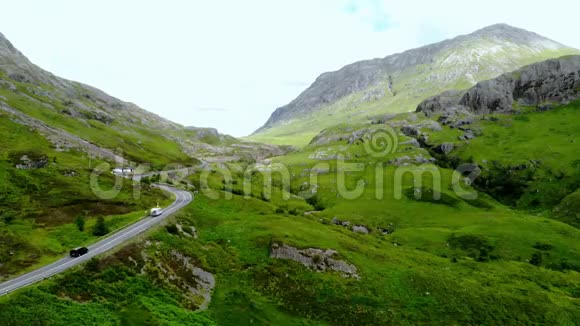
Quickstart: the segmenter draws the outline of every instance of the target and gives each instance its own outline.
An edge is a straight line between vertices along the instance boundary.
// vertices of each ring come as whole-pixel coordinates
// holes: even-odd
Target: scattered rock
[[[458,137],[459,140],[468,140],[476,138],[472,131],[466,131],[463,135],[459,136]]]
[[[420,128],[428,129],[432,131],[440,131],[443,129],[441,125],[437,122],[433,120],[427,120],[420,124]]]
[[[418,128],[414,126],[406,125],[401,128],[401,132],[405,135],[411,137],[415,136],[419,136],[421,134]]]
[[[407,166],[411,164],[419,164],[432,163],[436,161],[435,159],[431,157],[426,157],[422,155],[424,154],[417,154],[412,158],[408,156],[402,156],[388,161],[387,164],[393,165],[396,166]]]
[[[543,105],[538,105],[536,110],[539,112],[543,112],[550,111],[555,107],[551,104],[541,104]]]
[[[454,148],[454,144],[452,143],[444,143],[437,146],[434,149],[437,153],[446,155],[450,153]]]
[[[417,148],[421,147],[421,146],[418,140],[414,138],[411,138],[410,140],[403,142],[400,143],[400,145],[408,145],[413,147],[417,147]]]
[[[18,169],[27,170],[43,168],[47,166],[48,164],[48,157],[45,155],[40,156],[36,158],[31,158],[30,159],[28,155],[23,155],[23,157],[22,155],[17,163],[16,161],[15,167]]]
[[[393,232],[390,229],[386,228],[378,227],[379,233],[380,231],[382,235],[387,235]]]
[[[368,234],[370,232],[369,229],[364,226],[360,225],[355,225],[354,227],[353,225],[352,231],[358,233]]]
[[[192,235],[194,239],[197,239],[198,238],[198,234],[196,228],[193,226],[190,227],[191,235]]]
[[[62,175],[68,177],[73,177],[77,175],[76,171],[74,170],[63,170],[65,171],[61,171]]]
[[[350,221],[342,221],[337,218],[338,217],[333,217],[332,221],[331,219],[331,224],[337,225],[341,226],[346,227],[350,226]]]
[[[388,161],[387,164],[390,164],[396,166],[404,166],[409,164],[411,160],[412,159],[408,156],[402,156]]]

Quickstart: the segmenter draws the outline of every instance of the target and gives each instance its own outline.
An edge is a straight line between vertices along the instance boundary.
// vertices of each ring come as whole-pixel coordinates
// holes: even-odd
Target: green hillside
[[[249,139],[297,146],[290,148],[235,139],[208,128],[183,127],[109,96],[89,86],[61,79],[36,67],[10,47],[0,55],[0,282],[64,256],[69,249],[99,240],[98,224],[112,231],[139,219],[158,201],[163,207],[173,200],[151,185],[158,177],[148,177],[138,182],[140,196],[136,196],[130,178],[116,186],[111,167],[149,165],[153,171],[188,165],[191,173],[173,184],[193,192],[194,201],[161,224],[105,254],[48,279],[0,297],[0,325],[544,325],[576,325],[580,316],[580,56],[566,57],[529,66],[470,88],[478,80],[491,78],[525,64],[576,51],[529,32],[501,25],[427,47],[346,67],[344,71],[322,75],[312,89],[273,114],[273,119]],[[95,173],[102,188],[119,190],[112,199],[95,192]],[[467,90],[447,98],[446,89]]]
[[[1,304],[0,319],[17,317],[25,323],[35,321],[35,310],[41,309],[57,324],[63,324],[86,309],[92,309],[94,323],[116,324],[122,322],[163,324],[178,323],[233,325],[260,324],[310,325],[411,324],[531,324],[572,325],[580,316],[580,233],[576,227],[560,222],[559,212],[551,209],[569,201],[566,193],[579,186],[576,165],[578,145],[570,140],[578,136],[576,125],[580,104],[576,102],[547,112],[532,112],[528,109],[518,116],[497,115],[483,116],[472,127],[481,131],[470,143],[456,141],[457,148],[440,165],[412,162],[405,166],[406,157],[428,159],[437,154],[405,143],[412,139],[397,132],[396,150],[377,157],[364,136],[351,143],[347,137],[361,130],[371,134],[387,128],[380,124],[343,125],[327,130],[301,151],[272,159],[272,171],[288,169],[290,176],[290,200],[285,200],[283,173],[274,172],[272,196],[265,194],[262,185],[267,165],[249,166],[245,163],[214,167],[213,172],[194,174],[190,180],[204,190],[185,212],[145,238],[84,267],[17,294]],[[513,165],[543,157],[541,168],[534,169],[535,177],[525,185],[523,195],[515,203],[501,193],[478,193],[477,199],[465,195],[475,190],[459,179],[461,191],[454,190],[452,172],[447,163],[497,161],[498,166]],[[280,243],[300,249],[313,248],[331,249],[337,252],[333,257],[356,267],[356,277],[330,270],[318,272],[292,260],[271,258],[271,253]],[[199,306],[201,299],[183,295],[183,282],[194,287],[202,281],[187,277],[185,262],[176,259],[175,251],[187,255],[199,267],[214,274],[216,283],[208,309],[196,312],[190,310]],[[562,171],[571,184],[543,205],[531,205],[528,197],[540,183],[546,190],[561,184],[561,179],[552,179],[547,172]],[[346,190],[354,190],[357,180],[363,180],[365,186],[362,195],[347,199],[340,193],[340,154],[347,163],[360,163],[362,170],[344,175]],[[433,145],[449,141],[455,142],[457,130],[444,126],[441,131],[422,130],[428,132]],[[389,124],[414,120],[413,124],[427,126],[431,120],[414,114],[403,114],[390,120]],[[308,196],[311,168],[319,172],[316,196]],[[563,137],[554,137],[549,148],[543,142],[555,126]],[[249,198],[244,200],[244,181],[253,184]],[[420,199],[413,192],[418,180],[422,181]],[[165,279],[168,267],[178,275],[177,279]],[[198,239],[184,231],[194,225]],[[441,189],[440,199],[432,196],[435,189]],[[369,233],[355,231],[355,226],[365,228]],[[151,261],[134,257],[157,257]],[[232,196],[218,189],[231,189]],[[231,183],[224,175],[231,171]],[[262,172],[244,173],[254,168]],[[422,172],[416,179],[411,172]]]

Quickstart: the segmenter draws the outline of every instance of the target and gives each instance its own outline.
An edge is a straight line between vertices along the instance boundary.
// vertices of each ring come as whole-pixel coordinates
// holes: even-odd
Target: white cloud
[[[334,70],[357,60],[379,57],[475,30],[494,23],[503,22],[531,30],[572,46],[580,47],[580,41],[573,26],[579,6],[575,1],[556,0],[538,7],[527,1],[383,1],[379,0],[343,1],[325,0],[259,1],[136,1],[117,1],[81,2],[72,0],[36,1],[6,1],[2,6],[3,17],[0,23],[0,31],[33,61],[53,73],[99,87],[115,96],[138,104],[144,108],[186,125],[218,127],[221,131],[240,136],[249,133],[264,123],[274,109],[292,100],[322,72]],[[200,110],[195,108],[228,108],[227,112],[220,110]]]

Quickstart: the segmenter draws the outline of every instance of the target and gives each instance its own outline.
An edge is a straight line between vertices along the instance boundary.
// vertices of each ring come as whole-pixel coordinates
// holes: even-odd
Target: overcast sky
[[[298,0],[190,1],[103,0],[95,1],[63,0],[12,1],[0,0],[0,31],[34,63],[60,76],[93,85],[123,100],[133,102],[146,109],[181,124],[217,128],[222,132],[238,136],[247,135],[264,123],[275,108],[286,104],[312,83],[321,72],[336,70],[354,61],[379,57],[467,33],[491,24],[502,22],[533,31],[579,49],[580,39],[577,26],[580,3],[576,0],[554,0],[547,2],[493,0],[467,1]]]

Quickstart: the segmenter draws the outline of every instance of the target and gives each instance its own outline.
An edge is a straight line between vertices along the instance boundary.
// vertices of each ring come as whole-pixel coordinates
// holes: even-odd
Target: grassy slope
[[[162,136],[160,131],[152,131],[146,126],[134,121],[129,125],[123,125],[128,121],[114,121],[109,126],[97,120],[90,120],[86,122],[62,113],[67,108],[63,103],[34,93],[29,84],[11,82],[17,84],[18,92],[0,88],[0,96],[4,97],[7,104],[16,109],[40,120],[53,127],[58,128],[80,137],[98,146],[114,150],[121,150],[125,158],[141,163],[150,163],[156,168],[160,168],[169,163],[190,163],[191,159],[184,154],[178,144]],[[87,101],[86,106],[95,106]],[[49,107],[41,103],[50,105]]]
[[[97,239],[90,232],[97,216],[105,216],[110,229],[114,230],[144,215],[143,210],[154,205],[155,201],[164,201],[165,196],[158,190],[144,190],[141,198],[133,198],[132,182],[125,182],[119,196],[111,200],[101,200],[95,196],[90,187],[89,158],[82,152],[63,152],[55,151],[47,140],[37,133],[22,125],[13,122],[9,116],[0,113],[0,200],[2,209],[0,211],[0,237],[2,244],[0,255],[3,261],[0,270],[2,275],[19,273],[60,256],[70,248],[91,242]],[[9,160],[10,153],[22,153],[40,152],[49,158],[49,166],[34,170],[17,170]],[[110,189],[113,184],[113,178],[108,174],[103,174],[99,179],[103,189]],[[86,220],[85,232],[80,232],[73,221],[79,216],[85,216]],[[69,171],[75,171],[75,176],[64,176]],[[100,164],[99,160],[92,160],[93,166]]]
[[[578,50],[571,49],[550,51],[539,53],[516,48],[509,51],[505,51],[492,54],[479,56],[477,63],[468,63],[481,67],[477,71],[486,72],[472,75],[473,80],[467,78],[465,74],[457,71],[457,66],[462,67],[465,63],[452,61],[466,57],[471,58],[474,54],[470,51],[474,48],[494,48],[496,45],[492,39],[479,44],[466,44],[464,49],[457,49],[449,53],[442,53],[437,61],[431,66],[417,66],[400,74],[394,75],[396,96],[387,91],[385,96],[377,101],[365,102],[361,100],[366,90],[348,96],[332,104],[318,108],[315,112],[302,118],[283,123],[257,134],[246,137],[252,140],[265,143],[293,145],[299,147],[306,145],[314,136],[324,129],[342,123],[361,123],[379,115],[414,111],[419,103],[425,99],[450,89],[462,90],[471,87],[475,82],[496,77],[499,73],[494,74],[489,72],[488,66],[497,66],[498,60],[505,61],[505,72],[530,64],[548,59],[571,54],[579,54]],[[387,89],[386,83],[371,88]],[[516,62],[510,62],[510,58],[518,58]],[[455,76],[448,80],[443,76]]]
[[[213,324],[230,325],[269,324],[285,325],[364,324],[532,324],[571,325],[580,318],[580,272],[580,234],[578,229],[551,219],[511,209],[482,194],[477,201],[464,201],[449,191],[451,170],[440,169],[445,200],[437,202],[419,201],[407,196],[395,200],[393,187],[395,168],[386,165],[381,168],[384,175],[383,200],[376,200],[373,190],[354,200],[341,200],[336,197],[336,170],[320,176],[319,201],[324,211],[307,216],[301,213],[315,209],[302,199],[281,200],[281,190],[275,190],[272,198],[265,200],[259,189],[253,188],[253,198],[245,199],[236,195],[227,200],[219,191],[215,200],[201,195],[177,220],[183,225],[196,225],[200,239],[172,235],[162,228],[152,233],[148,239],[161,244],[158,255],[163,255],[174,249],[187,253],[197,265],[216,275],[217,284],[209,310],[199,313],[190,311],[191,306],[179,291],[154,276],[142,275],[132,260],[140,254],[125,249],[100,261],[95,271],[93,263],[0,300],[0,321],[26,325],[50,321],[56,325],[72,324],[83,318],[86,324]],[[292,173],[292,192],[298,194],[307,176],[301,176],[305,169],[322,162],[314,157],[340,153],[366,166],[365,170],[349,175],[347,183],[351,188],[357,179],[365,179],[368,189],[375,189],[374,165],[404,155],[428,154],[424,150],[401,146],[400,152],[378,159],[366,157],[363,144],[348,145],[343,141],[320,147],[309,147],[273,161],[286,164]],[[346,279],[335,273],[315,273],[294,262],[270,259],[268,255],[270,244],[275,241],[301,247],[331,248],[337,250],[342,258],[358,266],[361,280]],[[498,123],[485,127],[492,136],[475,139],[473,153],[466,147],[457,152],[467,157],[509,160],[530,152],[529,148],[519,151],[516,146],[523,142]],[[577,120],[572,109],[555,110],[549,117],[529,115],[527,119],[508,122],[525,133],[551,127],[540,122],[550,119],[554,124]],[[564,137],[553,137],[554,146],[537,152],[555,159],[544,159],[546,166],[563,167],[575,157],[574,143],[564,143]],[[365,236],[327,222],[334,217],[370,227],[371,233]],[[445,128],[441,134],[431,134],[436,141],[454,140],[457,132]],[[220,189],[223,185],[220,172],[210,174],[210,187]],[[544,132],[537,132],[531,137],[536,148],[544,144]],[[234,191],[240,191],[243,174],[234,171]],[[504,148],[499,152],[491,139],[505,139]],[[558,130],[569,134],[576,131],[573,122]],[[534,255],[541,255],[542,261],[536,266],[528,263]],[[407,176],[403,181],[403,190],[412,187],[413,181]],[[375,227],[388,227],[392,233],[383,236]],[[76,237],[69,223],[61,233]],[[51,156],[73,154],[52,152],[50,148],[42,147]],[[43,140],[30,139],[34,149]],[[332,161],[322,161],[334,168]]]
[[[1,256],[0,272],[1,278],[28,270],[62,256],[68,249],[95,241],[96,237],[91,232],[96,216],[105,216],[109,228],[113,230],[144,216],[144,211],[159,201],[165,204],[169,201],[164,194],[157,190],[144,188],[141,198],[134,198],[132,184],[128,181],[124,183],[118,196],[110,200],[101,200],[90,189],[90,175],[94,167],[104,162],[94,158],[90,159],[86,153],[74,150],[58,152],[51,143],[37,132],[14,121],[12,116],[2,112],[0,116],[0,189],[0,227]],[[185,162],[189,160],[181,151],[180,146],[139,125],[130,133],[116,122],[108,126],[96,120],[82,121],[61,113],[65,105],[51,98],[37,95],[39,89],[51,92],[48,86],[36,86],[10,81],[17,85],[17,91],[0,88],[1,100],[14,108],[43,121],[49,125],[75,134],[100,146],[111,149],[120,148],[125,156],[138,162],[148,162],[160,167],[174,160]],[[45,168],[30,170],[18,170],[10,160],[25,154],[47,156],[49,164]],[[103,189],[112,189],[114,181],[110,174],[105,173],[98,178]],[[78,216],[85,216],[85,232],[80,232],[74,223]],[[73,170],[75,176],[65,176]],[[85,105],[94,105],[87,100]],[[0,73],[0,78],[6,77]]]
[[[232,200],[215,200],[199,197],[186,214],[177,219],[183,224],[194,223],[200,232],[200,240],[172,235],[162,228],[151,236],[151,240],[163,243],[163,250],[177,249],[189,253],[200,266],[216,274],[217,284],[209,310],[200,314],[188,311],[186,302],[175,289],[156,282],[156,277],[139,275],[126,254],[118,253],[115,258],[102,261],[99,272],[87,271],[70,272],[35,289],[24,290],[0,303],[0,320],[17,317],[24,325],[38,318],[32,311],[51,311],[61,306],[61,314],[47,313],[54,325],[64,324],[82,309],[80,302],[94,310],[93,320],[119,321],[131,310],[130,319],[147,319],[156,324],[183,323],[186,319],[201,325],[210,323],[206,318],[222,325],[248,325],[253,324],[300,325],[415,324],[419,323],[450,324],[528,324],[533,322],[560,325],[572,324],[578,318],[580,274],[572,271],[560,272],[534,266],[512,257],[530,253],[534,238],[552,242],[556,247],[549,253],[555,256],[570,255],[558,241],[565,241],[565,245],[578,248],[578,230],[554,221],[509,214],[498,206],[491,217],[475,210],[465,219],[463,214],[455,214],[455,228],[444,226],[433,232],[433,228],[415,227],[413,237],[404,236],[419,223],[410,213],[399,217],[408,223],[389,236],[357,234],[340,227],[321,223],[318,218],[275,214],[272,203],[234,196]],[[315,273],[294,262],[268,259],[268,247],[273,240],[301,247],[332,248],[338,250],[342,258],[357,265],[362,280],[345,279],[334,273]],[[460,233],[486,234],[495,247],[493,253],[499,256],[487,262],[478,262],[459,251],[453,253],[457,262],[449,258],[452,250],[445,245],[447,239],[439,234],[453,231]],[[436,224],[454,218],[433,214],[418,220],[430,220]],[[392,246],[395,238],[402,245]]]
[[[449,155],[463,161],[473,161],[484,168],[483,177],[487,177],[491,172],[501,172],[493,177],[504,177],[513,183],[522,182],[525,189],[513,199],[512,204],[527,209],[545,210],[553,208],[566,196],[580,187],[580,127],[577,122],[580,118],[580,100],[547,112],[537,112],[532,108],[522,108],[522,114],[514,115],[493,115],[489,119],[476,121],[470,128],[482,134],[469,142],[458,141],[457,136],[463,133],[445,127],[443,131],[431,134],[431,143],[453,142],[457,148]],[[500,194],[503,189],[492,189]],[[525,167],[521,172],[518,167]],[[508,187],[510,183],[503,186]]]
[[[438,202],[419,201],[411,197],[393,198],[394,167],[384,165],[384,198],[376,201],[374,191],[374,165],[404,155],[428,154],[422,149],[400,146],[399,152],[380,158],[365,157],[364,144],[341,141],[322,146],[310,146],[300,151],[274,160],[287,165],[293,175],[291,189],[297,194],[308,177],[302,175],[304,170],[320,163],[329,163],[332,171],[337,165],[331,161],[319,161],[320,156],[341,153],[351,161],[365,163],[366,171],[350,174],[346,182],[351,188],[357,179],[365,179],[369,190],[356,200],[337,199],[335,171],[320,176],[319,202],[325,210],[308,216],[301,214],[314,208],[295,197],[289,202],[282,200],[280,191],[274,191],[272,198],[264,201],[260,189],[253,188],[253,198],[245,199],[236,195],[228,200],[223,193],[211,192],[198,196],[186,213],[176,219],[183,225],[196,225],[200,239],[171,235],[164,228],[152,234],[149,240],[162,243],[160,251],[178,250],[187,253],[200,266],[216,275],[217,283],[209,310],[193,314],[177,290],[150,276],[141,275],[129,258],[139,254],[117,253],[114,260],[104,259],[98,272],[83,270],[67,273],[34,289],[23,291],[8,298],[0,310],[0,320],[14,315],[24,322],[34,321],[34,309],[50,310],[57,306],[74,315],[84,303],[96,310],[94,318],[143,319],[162,324],[183,323],[185,319],[197,324],[243,325],[256,324],[299,325],[420,324],[531,324],[572,325],[580,316],[580,272],[580,231],[576,228],[542,216],[536,216],[508,208],[483,194],[475,202],[462,200],[449,190],[451,170],[441,169],[443,200]],[[282,242],[302,248],[312,247],[336,249],[342,258],[358,266],[361,280],[346,279],[335,273],[315,273],[295,262],[270,259],[268,253],[271,242]],[[372,229],[367,236],[327,222],[334,216]],[[209,174],[209,187],[223,188],[221,172]],[[239,191],[243,176],[232,167],[235,191]],[[55,324],[65,324],[68,313],[50,315]],[[541,255],[542,261],[536,266],[529,262],[534,255]],[[407,176],[403,181],[403,189],[411,187],[414,181]],[[391,233],[383,236],[375,227],[389,228]],[[568,108],[552,112],[567,117]],[[428,186],[431,178],[425,176],[424,181]],[[19,311],[15,306],[27,302]],[[490,157],[499,154],[489,149]],[[161,309],[173,312],[161,314]]]

